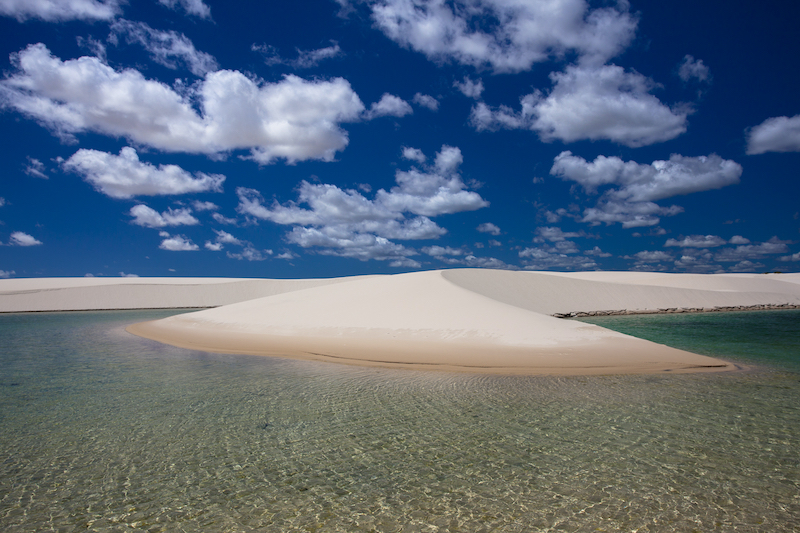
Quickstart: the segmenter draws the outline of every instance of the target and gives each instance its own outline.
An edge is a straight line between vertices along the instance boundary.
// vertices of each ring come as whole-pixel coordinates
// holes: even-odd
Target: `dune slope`
[[[670,308],[708,308],[765,305],[800,304],[800,274],[765,275],[757,274],[720,274],[716,275],[610,272],[553,273],[549,272],[516,272],[493,270],[461,269],[442,271],[445,278],[464,288],[506,303],[548,315],[580,311],[619,310],[643,311]]]

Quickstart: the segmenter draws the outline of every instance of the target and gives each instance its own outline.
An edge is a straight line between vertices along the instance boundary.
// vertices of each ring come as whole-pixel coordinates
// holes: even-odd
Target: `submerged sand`
[[[279,356],[377,366],[514,374],[599,374],[716,371],[735,370],[731,363],[649,342],[592,325],[556,318],[551,315],[608,310],[641,312],[680,308],[720,308],[763,305],[800,305],[800,274],[731,274],[709,275],[609,272],[555,273],[463,269],[319,280],[262,280],[146,278],[108,280],[0,280],[0,311],[221,306],[127,327],[130,333],[181,347],[216,352]]]

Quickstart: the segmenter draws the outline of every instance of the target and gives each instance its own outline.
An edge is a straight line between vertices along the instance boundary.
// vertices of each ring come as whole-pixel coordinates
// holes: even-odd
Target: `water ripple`
[[[0,452],[0,525],[3,531],[317,531],[792,531],[800,529],[800,386],[796,374],[773,371],[723,375],[558,377],[512,377],[387,370],[268,358],[206,354],[165,346],[124,334],[124,324],[160,315],[154,312],[0,315],[0,383]]]

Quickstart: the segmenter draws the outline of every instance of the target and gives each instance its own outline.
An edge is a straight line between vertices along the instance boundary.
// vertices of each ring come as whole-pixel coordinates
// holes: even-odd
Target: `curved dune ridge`
[[[721,371],[737,368],[725,361],[682,351],[587,324],[555,318],[551,314],[598,310],[652,310],[681,307],[691,308],[766,305],[800,305],[800,274],[768,275],[705,275],[596,272],[570,273],[518,272],[467,269],[334,279],[303,288],[275,280],[272,295],[130,326],[131,333],[177,346],[215,352],[269,355],[377,366],[516,374],[592,374]]]

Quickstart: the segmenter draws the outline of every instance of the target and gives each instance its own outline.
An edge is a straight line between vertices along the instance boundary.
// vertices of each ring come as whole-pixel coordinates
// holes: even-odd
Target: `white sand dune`
[[[465,269],[317,280],[136,279],[38,280],[0,280],[0,311],[164,307],[223,306],[130,326],[127,330],[138,335],[182,347],[216,352],[259,354],[392,367],[519,374],[589,374],[714,371],[735,369],[730,363],[652,343],[590,325],[548,316],[557,313],[624,309],[642,311],[681,307],[702,308],[765,305],[800,305],[800,274],[753,275],[709,275],[609,272],[557,273]]]
[[[629,272],[586,272],[570,273],[490,271],[471,269],[442,271],[444,277],[462,287],[518,307],[545,314],[610,310],[646,311],[673,308],[702,308],[796,304],[800,295],[800,274],[673,274]]]
[[[547,315],[564,312],[617,309],[648,310],[664,308],[800,304],[800,276],[736,276],[670,275],[646,276],[617,273],[560,274],[463,269],[348,279],[344,282],[303,289],[133,326],[128,331],[175,345],[211,351],[275,355],[373,365],[524,374],[574,374],[685,371],[733,369],[729,363],[644,341],[580,322],[560,320]]]
[[[358,278],[346,278],[287,280],[232,278],[23,278],[0,280],[0,312],[63,311],[124,309],[201,308],[214,307],[301,289],[345,281]]]

